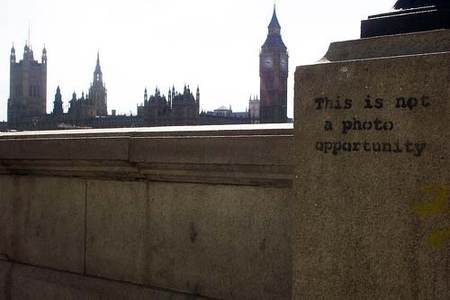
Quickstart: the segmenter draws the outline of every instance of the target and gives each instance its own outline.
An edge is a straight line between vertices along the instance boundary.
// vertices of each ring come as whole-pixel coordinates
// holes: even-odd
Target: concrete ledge
[[[435,30],[416,33],[400,34],[345,41],[331,43],[327,53],[321,61],[328,62],[373,58],[399,56],[450,51],[450,30],[444,29],[442,30]]]
[[[248,135],[276,135],[289,133],[293,133],[293,123],[286,123],[284,124],[250,124],[228,125],[208,125],[186,126],[171,126],[149,127],[127,128],[95,129],[52,130],[40,131],[9,132],[5,133],[0,132],[0,139],[13,139],[36,138],[48,138],[55,137],[64,138],[68,137],[72,138],[79,137],[94,137],[98,136],[109,137],[119,136],[126,137],[139,137],[162,136],[213,136]]]
[[[119,138],[115,137],[107,138],[100,137],[94,138],[34,138],[12,139],[0,139],[0,155],[1,159],[22,159],[45,160],[126,160],[128,156],[128,140],[125,138]]]
[[[291,124],[263,125],[231,126],[212,126],[182,127],[183,131],[175,132],[173,127],[140,129],[106,130],[79,130],[69,133],[65,131],[9,133],[0,135],[0,174],[9,175],[31,175],[58,176],[105,179],[170,181],[176,182],[252,185],[290,186],[292,181],[293,133]]]

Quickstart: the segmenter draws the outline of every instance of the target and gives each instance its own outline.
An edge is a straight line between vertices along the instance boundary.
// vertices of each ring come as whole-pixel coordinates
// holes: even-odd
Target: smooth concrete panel
[[[13,201],[13,197],[11,197],[13,188],[13,181],[12,177],[8,176],[0,176],[0,259],[2,256],[6,256],[11,246],[12,230],[12,221]]]
[[[138,283],[143,283],[144,261],[144,240],[146,216],[146,183],[140,182],[98,181],[88,181],[87,196],[87,225],[86,274]]]
[[[293,142],[291,133],[287,131],[287,134],[274,136],[267,135],[227,136],[156,137],[144,138],[135,138],[131,139],[130,148],[130,162],[176,163],[203,164],[215,164],[274,165],[290,165],[293,154]]]
[[[22,138],[10,139],[6,136],[0,138],[0,157],[3,159],[36,159],[71,160],[126,160],[128,157],[129,138],[114,137],[104,138],[106,137],[64,138],[53,137],[40,139],[38,136],[34,138]]]
[[[146,284],[187,291],[213,297],[229,299],[289,299],[291,288],[291,252],[289,236],[289,190],[285,189],[214,185],[150,183],[146,238]]]
[[[11,289],[10,289],[12,278],[12,272],[13,264],[9,262],[0,260],[0,300],[10,300],[11,296]]]
[[[296,73],[295,151],[296,175],[295,185],[296,195],[294,252],[294,299],[449,299],[449,282],[450,224],[449,220],[450,168],[448,156],[450,152],[450,104],[449,99],[450,53],[440,53],[388,58],[346,61],[299,67]],[[376,120],[391,124],[376,128]],[[373,145],[382,143],[382,149]]]
[[[16,176],[13,180],[13,189],[9,196],[13,201],[12,224],[12,241],[10,250],[8,254],[11,259],[25,263],[75,272],[82,272],[84,259],[84,226],[85,184],[83,180],[71,178],[39,177]]]
[[[7,282],[7,287],[2,291],[0,282],[0,299],[11,300],[42,299],[129,299],[181,300],[184,299],[201,299],[192,295],[188,295],[166,290],[161,290],[104,279],[82,276],[75,274],[15,264],[11,268],[6,265],[5,268],[9,273],[9,278]],[[2,273],[3,265],[0,261],[0,281]]]

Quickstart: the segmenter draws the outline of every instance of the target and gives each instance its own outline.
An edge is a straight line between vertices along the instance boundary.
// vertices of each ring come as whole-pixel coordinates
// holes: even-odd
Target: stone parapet
[[[450,91],[450,30],[445,30],[357,40],[331,45],[326,61],[313,65],[298,67],[296,71],[295,92],[295,175],[294,188],[296,196],[294,247],[294,299],[449,299],[449,282],[450,224],[449,220],[450,168],[448,155],[450,151]]]
[[[266,185],[287,186],[291,184],[292,165],[290,159],[292,155],[292,125],[245,125],[241,129],[237,126],[206,126],[153,129],[95,130],[76,130],[70,133],[66,131],[31,132],[0,135],[0,155],[1,159],[0,174],[12,174],[47,175],[144,180],[251,185]]]
[[[133,295],[149,295],[150,299],[183,299],[187,295],[192,297],[253,299],[289,299],[291,294],[292,260],[290,237],[290,208],[292,179],[293,131],[290,125],[257,125],[241,127],[233,126],[174,128],[9,133],[0,135],[0,256],[6,263],[0,263],[0,287],[15,300],[45,293],[50,297],[109,297],[108,286],[122,296],[121,285]]]

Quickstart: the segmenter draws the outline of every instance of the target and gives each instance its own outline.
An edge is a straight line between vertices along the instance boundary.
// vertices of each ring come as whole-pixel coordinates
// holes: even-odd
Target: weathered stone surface
[[[187,293],[223,298],[269,299],[274,298],[289,298],[291,287],[291,257],[289,233],[289,189],[189,184],[91,181],[88,183],[86,272],[90,275],[183,291]]]
[[[130,150],[130,160],[134,162],[184,163],[199,164],[248,164],[252,165],[257,164],[262,165],[268,163],[278,165],[290,165],[289,158],[291,157],[292,139],[289,135],[285,136],[247,136],[214,136],[204,137],[198,136],[184,137],[162,137],[140,138],[132,139]],[[278,147],[272,147],[275,143]],[[271,148],[271,152],[266,150]]]
[[[183,290],[219,298],[252,299],[286,299],[290,298],[291,282],[291,255],[289,235],[289,190],[283,189],[185,184],[155,184],[149,185],[149,209],[147,219],[146,248],[146,281],[151,285]]]
[[[11,247],[12,227],[13,198],[11,196],[13,188],[13,178],[6,176],[0,176],[0,229],[0,258],[7,255],[8,251]]]
[[[385,36],[346,41],[335,42],[331,43],[329,48],[325,56],[321,61],[339,61],[359,59],[396,56],[405,55],[413,55],[427,53],[435,53],[439,52],[450,51],[450,30],[434,30],[423,32],[397,35]]]
[[[2,201],[0,207],[6,209],[0,222],[11,225],[11,235],[5,227],[0,227],[0,235],[14,237],[7,253],[16,262],[73,272],[80,275],[86,280],[91,276],[98,276],[113,284],[117,280],[170,290],[181,291],[182,295],[245,299],[288,299],[291,293],[292,258],[289,231],[289,206],[292,177],[292,127],[270,125],[258,129],[254,126],[233,127],[199,130],[192,128],[179,133],[171,131],[139,131],[127,133],[125,137],[113,132],[83,131],[73,135],[67,132],[34,134],[29,133],[0,135],[5,156],[0,156],[1,192],[8,201]],[[57,275],[42,278],[41,270],[33,275],[18,272],[13,287],[17,297],[61,298],[110,297],[109,285],[91,289],[70,276],[60,284]],[[77,142],[86,138],[93,142],[87,148],[79,147],[80,153],[71,156],[71,147],[57,141]],[[126,151],[114,152],[106,153],[106,149],[115,145],[107,140],[111,138],[127,141]],[[53,147],[49,153],[28,147],[43,147],[48,141]],[[98,141],[101,151],[90,156],[84,154],[95,149]],[[110,288],[119,295],[124,295],[118,289]],[[13,145],[17,152],[8,149],[9,144]],[[19,290],[23,286],[29,286],[30,290]],[[129,153],[125,157],[114,153]]]
[[[10,289],[11,279],[12,267],[13,267],[12,263],[0,260],[0,300],[8,300],[11,298],[10,295]]]
[[[141,182],[88,181],[87,190],[87,215],[86,270],[87,274],[97,276],[138,283],[143,283],[144,261],[144,240],[146,216],[146,184]]]
[[[171,127],[111,130],[81,130],[50,132],[29,132],[0,134],[0,175],[21,175],[77,177],[116,180],[152,180],[168,182],[178,182],[264,186],[276,186],[287,187],[291,185],[293,168],[292,162],[293,148],[292,124],[267,124],[263,125],[176,127],[180,132]]]
[[[296,231],[294,245],[294,299],[362,299],[449,299],[449,282],[450,224],[449,220],[450,168],[448,157],[450,150],[450,104],[449,99],[450,53],[422,54],[424,55],[345,61],[298,67],[296,73],[295,107],[296,179]],[[371,143],[381,143],[381,149]],[[381,121],[377,129],[376,120]]]
[[[148,195],[146,183],[132,182],[90,181],[88,185],[86,269],[87,274],[103,277],[221,298],[289,298],[291,286],[291,258],[289,234],[289,189],[224,186],[166,183],[148,183]]]
[[[48,138],[40,139],[38,138],[8,139],[6,135],[0,139],[0,157],[3,159],[31,159],[76,160],[124,160],[128,158],[128,140],[125,138],[114,137],[110,138],[75,138],[70,139],[56,138]]]
[[[5,195],[5,199],[12,199],[13,203],[12,220],[12,240],[8,255],[11,259],[21,262],[75,272],[83,272],[84,250],[84,226],[85,184],[82,180],[45,177],[26,177],[18,176],[13,178],[13,188],[10,194]]]

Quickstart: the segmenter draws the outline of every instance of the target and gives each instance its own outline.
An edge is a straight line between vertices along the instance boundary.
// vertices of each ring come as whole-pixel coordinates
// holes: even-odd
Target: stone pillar
[[[450,168],[448,157],[450,150],[450,29],[410,34],[372,38],[332,44],[325,58],[318,64],[297,67],[295,78],[295,194],[294,277],[293,299],[448,299],[450,288]]]

